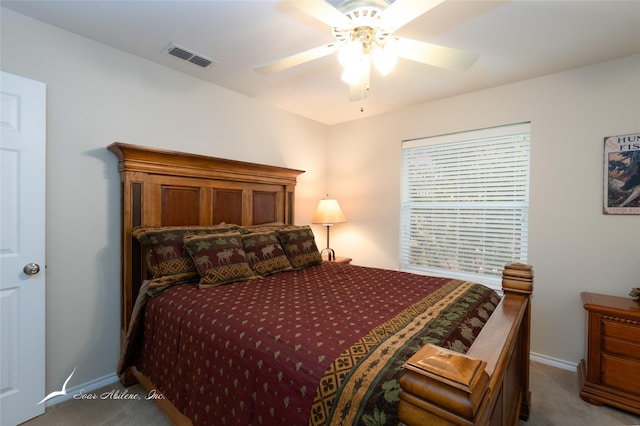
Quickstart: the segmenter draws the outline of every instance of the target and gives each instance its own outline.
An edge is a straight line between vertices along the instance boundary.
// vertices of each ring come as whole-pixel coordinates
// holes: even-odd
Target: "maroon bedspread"
[[[354,343],[367,338],[371,330],[383,324],[397,322],[416,315],[419,306],[437,303],[450,295],[443,287],[455,287],[449,279],[427,277],[406,273],[326,262],[300,271],[281,273],[261,279],[202,290],[193,285],[176,286],[147,301],[143,319],[144,334],[135,364],[176,407],[198,424],[307,425],[316,390],[328,367],[335,368],[334,360],[353,349]],[[425,317],[433,314],[421,312]]]

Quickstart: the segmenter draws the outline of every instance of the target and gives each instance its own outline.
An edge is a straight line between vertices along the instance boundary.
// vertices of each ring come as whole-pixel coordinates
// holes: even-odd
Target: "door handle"
[[[40,270],[40,266],[36,263],[28,263],[28,264],[24,266],[23,270],[25,274],[29,275],[33,275],[37,274]]]

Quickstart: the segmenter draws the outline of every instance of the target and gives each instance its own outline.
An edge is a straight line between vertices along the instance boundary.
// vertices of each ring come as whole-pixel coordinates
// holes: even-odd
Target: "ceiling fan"
[[[284,0],[292,6],[330,26],[336,41],[325,45],[310,49],[276,61],[255,68],[256,72],[266,75],[293,67],[338,52],[338,58],[344,69],[341,79],[350,85],[350,100],[359,100],[368,95],[371,64],[384,76],[392,70],[398,58],[402,58],[449,70],[463,71],[471,67],[478,57],[475,53],[392,35],[396,30],[437,6],[445,0],[396,0],[390,4],[383,0],[345,0],[337,8],[322,0]]]

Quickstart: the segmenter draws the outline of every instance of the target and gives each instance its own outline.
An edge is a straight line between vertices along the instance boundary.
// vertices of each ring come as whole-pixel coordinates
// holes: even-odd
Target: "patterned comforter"
[[[197,425],[289,425],[351,424],[372,425],[396,424],[399,383],[403,362],[427,342],[465,353],[499,302],[498,296],[486,287],[468,282],[326,262],[303,270],[281,273],[264,278],[202,290],[190,284],[173,287],[156,297],[148,299],[141,318],[142,336],[131,345],[134,349],[123,355],[119,372],[131,364],[137,366],[171,402]]]

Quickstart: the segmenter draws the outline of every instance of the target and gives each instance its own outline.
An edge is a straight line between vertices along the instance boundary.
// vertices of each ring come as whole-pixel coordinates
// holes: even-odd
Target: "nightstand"
[[[352,258],[342,257],[337,256],[331,261],[337,263],[341,263],[350,264],[352,260]],[[327,256],[322,256],[324,261],[328,261],[328,260]]]
[[[588,293],[582,293],[582,300],[588,315],[587,348],[586,361],[582,360],[578,368],[580,395],[583,400],[596,405],[605,404],[635,413],[640,415],[640,303],[628,298]]]

